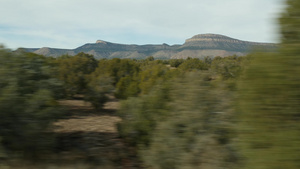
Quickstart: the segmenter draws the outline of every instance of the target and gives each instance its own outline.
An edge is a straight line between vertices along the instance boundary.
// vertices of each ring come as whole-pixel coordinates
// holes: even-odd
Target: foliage
[[[173,59],[169,60],[169,62],[171,67],[176,67],[176,68],[181,65],[184,61],[184,59]]]
[[[154,61],[154,57],[152,56],[147,57],[145,60],[148,61]]]
[[[263,169],[284,168],[295,169],[300,167],[300,155],[299,151],[300,139],[300,118],[300,108],[299,104],[300,96],[300,81],[299,77],[300,71],[300,48],[299,44],[300,39],[299,18],[300,2],[297,0],[287,0],[287,8],[280,19],[281,27],[282,42],[278,53],[268,54],[258,54],[254,55],[250,66],[246,69],[245,73],[240,81],[238,86],[239,98],[238,107],[239,113],[238,120],[239,142],[240,148],[245,158],[245,163],[244,168],[258,168]]]
[[[139,86],[141,93],[142,94],[146,94],[150,92],[154,86],[160,82],[164,81],[167,75],[170,70],[169,68],[162,64],[149,64],[145,66],[143,66],[141,71],[138,75]]]
[[[55,79],[51,78],[51,73],[53,73],[47,62],[47,59],[41,56],[34,54],[17,54],[2,48],[0,50],[0,127],[1,145],[9,152],[21,152],[26,157],[36,157],[37,153],[46,151],[51,149],[52,141],[52,137],[47,133],[49,130],[52,122],[58,118],[61,112],[56,103],[53,94],[59,86],[59,82]]]
[[[128,98],[127,100],[122,102],[121,110],[119,110],[119,115],[123,118],[122,122],[118,126],[119,134],[130,144],[134,146],[142,145],[145,146],[149,145],[151,137],[156,125],[157,121],[162,120],[167,115],[166,113],[168,109],[167,105],[169,94],[169,89],[166,84],[166,86],[157,86],[152,92],[147,95],[143,95],[137,98],[135,97]]]
[[[118,83],[117,82],[115,96],[120,99],[125,99],[129,97],[133,97],[138,95],[140,92],[139,84],[136,76],[126,76],[122,78],[121,78]]]
[[[135,96],[147,94],[152,90],[155,85],[162,83],[168,79],[172,78],[175,75],[170,72],[172,72],[168,67],[158,60],[152,61],[146,61],[145,59],[145,62],[139,63],[139,71],[132,75],[121,78],[116,86],[116,96],[119,98],[124,99]]]
[[[113,78],[113,85],[116,85],[119,81],[122,78],[128,76],[132,76],[139,72],[139,68],[138,64],[134,61],[129,59],[123,59],[115,58],[111,60],[109,60],[103,59],[98,62],[98,67],[93,74],[94,77],[104,74],[106,74]]]
[[[56,61],[58,69],[57,72],[57,78],[64,82],[65,94],[68,96],[72,96],[76,94],[80,94],[84,93],[86,88],[87,84],[86,76],[91,73],[95,70],[97,66],[97,62],[92,55],[84,54],[85,53],[80,53],[74,56],[63,56],[59,57]]]
[[[108,94],[110,94],[112,92],[113,88],[112,84],[113,82],[112,78],[110,76],[103,74],[105,75],[98,76],[91,78],[87,86],[87,90],[85,94],[85,100],[91,102],[95,109],[102,109],[103,104],[108,100]]]
[[[299,65],[297,67],[293,67],[290,63],[294,63],[298,61],[286,62],[287,58],[280,54],[257,54],[251,62],[251,66],[247,69],[243,78],[239,84],[239,112],[240,110],[239,121],[240,139],[242,148],[244,155],[247,159],[247,164],[246,168],[251,168],[251,166],[258,166],[262,168],[274,168],[275,166],[280,168],[290,166],[287,168],[299,168],[298,164],[291,161],[299,161],[298,148],[300,143],[299,138],[299,121],[298,117],[300,112],[299,105],[299,82],[295,79],[300,72]],[[264,158],[257,158],[258,154],[263,155]]]
[[[168,103],[167,117],[162,120],[157,120],[157,126],[153,132],[154,133],[151,139],[151,143],[149,147],[145,147],[141,154],[143,160],[148,167],[153,168],[169,169],[184,168],[231,168],[238,158],[231,144],[232,131],[231,126],[230,113],[228,109],[228,100],[224,99],[226,94],[223,90],[218,90],[211,84],[209,75],[196,73],[187,75],[182,79],[175,82],[169,92],[171,102]]]
[[[202,70],[208,70],[209,67],[210,66],[201,60],[197,58],[189,58],[187,59],[181,64],[180,65],[178,68],[184,71]]]
[[[286,8],[279,19],[281,36],[282,45],[289,45],[289,49],[292,50],[299,50],[299,48],[297,48],[297,45],[299,45],[300,38],[299,37],[300,31],[299,26],[300,22],[299,17],[299,12],[300,2],[297,0],[285,0],[286,4]]]
[[[224,58],[218,57],[214,58],[211,63],[211,67],[212,71],[216,73],[222,77],[222,79],[226,80],[230,79],[234,79],[240,76],[240,74],[242,71],[243,61],[247,59],[246,57],[229,56]]]

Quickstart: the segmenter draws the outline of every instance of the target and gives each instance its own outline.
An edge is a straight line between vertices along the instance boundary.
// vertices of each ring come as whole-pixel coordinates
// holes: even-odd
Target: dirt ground
[[[92,107],[90,103],[86,102],[79,97],[75,100],[63,100],[59,103],[70,111],[70,115],[68,118],[60,120],[54,123],[55,131],[57,134],[58,155],[64,164],[69,164],[73,162],[81,162],[79,166],[83,164],[88,166],[88,168],[119,168],[121,169],[140,168],[134,152],[125,146],[125,145],[119,137],[117,131],[117,123],[121,121],[121,118],[116,115],[116,112],[119,107],[119,101],[110,96],[110,101],[104,105],[103,110],[95,111]]]
[[[19,161],[9,160],[2,164],[0,158],[0,169],[140,169],[140,163],[137,159],[136,152],[125,144],[119,136],[117,132],[117,123],[121,121],[121,119],[116,113],[120,105],[118,100],[111,96],[108,102],[104,106],[102,110],[95,111],[90,103],[84,101],[82,95],[70,100],[60,100],[59,103],[66,111],[66,116],[58,121],[54,123],[55,147],[55,152],[47,154],[42,158],[46,161],[38,162]]]
[[[82,100],[66,100],[60,101],[60,104],[67,107],[71,111],[72,115],[70,118],[61,120],[53,124],[57,127],[55,131],[59,133],[82,132],[92,132],[109,133],[116,134],[117,132],[116,128],[116,124],[122,120],[119,117],[115,115],[115,113],[119,106],[119,102],[115,99],[106,103],[102,111],[95,111],[92,107],[90,103]]]

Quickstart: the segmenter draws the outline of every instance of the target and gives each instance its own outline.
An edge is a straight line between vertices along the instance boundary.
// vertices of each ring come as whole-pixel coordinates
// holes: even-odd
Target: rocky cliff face
[[[196,43],[199,42],[206,42],[204,41],[209,42],[214,41],[218,42],[231,43],[239,43],[240,41],[241,40],[234,39],[223,35],[213,34],[198,34],[200,35],[196,35],[191,38],[186,40],[185,43],[186,44],[190,44],[188,43],[192,44],[196,42]]]
[[[186,48],[207,49],[222,50],[231,51],[242,52],[246,52],[246,53],[253,49],[258,48],[276,48],[276,44],[266,43],[261,43],[244,41],[228,37],[223,35],[213,34],[198,34],[200,35],[196,35],[191,38],[186,40],[182,47],[182,48]]]
[[[218,56],[224,57],[232,55],[236,55],[240,56],[245,55],[253,49],[258,48],[262,48],[266,50],[272,50],[277,48],[277,44],[265,43],[249,42],[231,38],[226,36],[214,34],[200,34],[196,35],[189,39],[187,39],[183,45],[173,45],[171,46],[166,44],[156,45],[134,45],[120,44],[112,43],[100,40],[97,40],[96,43],[89,43],[75,49],[68,50],[66,49],[42,48],[38,49],[25,49],[25,50],[39,54],[47,56],[52,56],[56,57],[65,54],[74,55],[78,53],[83,52],[94,55],[95,58],[132,58],[141,59],[150,56],[161,59],[180,58],[194,57],[199,58],[209,56],[213,57]]]

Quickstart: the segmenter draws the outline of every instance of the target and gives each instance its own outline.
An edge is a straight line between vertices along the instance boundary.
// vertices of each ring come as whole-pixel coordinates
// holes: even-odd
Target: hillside
[[[261,43],[244,41],[236,39],[231,38],[226,36],[214,34],[201,34],[193,36],[192,38],[186,40],[184,44],[180,45],[176,45],[160,44],[156,45],[152,44],[146,45],[134,45],[113,43],[100,40],[97,40],[96,43],[88,43],[75,49],[60,49],[50,48],[46,47],[38,49],[34,48],[22,48],[22,50],[39,54],[49,56],[57,57],[64,54],[73,55],[82,52],[94,55],[95,58],[128,58],[141,59],[149,56],[153,56],[155,58],[164,59],[187,58],[187,57],[202,58],[208,56],[214,57],[219,56],[224,57],[232,55],[236,55],[240,56],[245,55],[255,48],[260,48],[267,50],[271,50],[276,48],[277,44],[267,43]]]

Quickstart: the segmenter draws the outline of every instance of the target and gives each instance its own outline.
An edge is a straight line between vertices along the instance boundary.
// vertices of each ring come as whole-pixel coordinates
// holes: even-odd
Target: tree
[[[113,81],[112,77],[109,76],[104,74],[104,75],[94,77],[90,78],[89,82],[87,86],[87,89],[85,93],[85,100],[91,102],[95,109],[102,109],[103,104],[108,100],[108,94],[112,93],[113,87]]]
[[[202,73],[187,74],[184,78],[172,83],[172,87],[169,90],[169,96],[168,109],[165,109],[166,113],[166,117],[162,119],[158,117],[157,123],[152,135],[150,145],[141,151],[142,158],[148,168],[159,169],[167,169],[188,168],[195,169],[210,168],[214,169],[223,168],[232,168],[237,160],[236,153],[232,145],[232,133],[230,115],[228,108],[229,101],[227,92],[214,87],[209,79],[210,74]]]
[[[23,53],[17,54],[2,48],[0,50],[0,131],[1,143],[6,152],[20,152],[22,153],[17,155],[25,155],[22,157],[37,157],[37,154],[41,152],[49,151],[53,145],[52,138],[49,133],[53,121],[60,117],[61,112],[56,103],[54,96],[55,89],[57,89],[59,84],[58,80],[52,78],[51,73],[53,72],[49,66],[45,57],[34,54],[27,54]]]
[[[229,56],[224,58],[218,57],[214,58],[211,63],[211,70],[216,73],[222,77],[222,79],[226,80],[230,79],[234,79],[240,76],[241,72],[242,72],[243,62],[244,61],[248,59],[247,56],[243,57],[231,56]]]
[[[238,123],[237,127],[239,132],[239,143],[241,151],[245,159],[245,163],[244,168],[256,168],[264,169],[283,168],[296,169],[300,167],[300,124],[300,101],[300,82],[299,78],[300,70],[300,31],[299,27],[300,21],[300,0],[286,0],[287,7],[286,10],[282,15],[280,19],[282,41],[278,53],[261,53],[255,54],[240,81],[238,87],[239,98],[238,103]]]
[[[169,62],[171,67],[176,67],[176,68],[181,65],[184,61],[184,59],[170,59]]]
[[[162,64],[157,64],[153,63],[155,64],[149,64],[143,67],[142,68],[141,72],[138,74],[139,88],[141,92],[141,94],[148,94],[153,88],[156,85],[160,82],[162,83],[164,81],[170,70],[169,68]]]
[[[184,71],[202,70],[207,70],[209,67],[209,65],[204,62],[203,61],[198,59],[199,58],[190,58],[186,59],[182,64],[180,64],[178,68]]]
[[[66,96],[72,96],[76,94],[81,94],[85,92],[87,83],[86,76],[91,73],[95,70],[97,66],[97,62],[92,55],[90,55],[83,53],[79,53],[79,54],[69,57],[71,56],[63,56],[59,57],[56,61],[58,65],[57,78],[64,82]]]
[[[119,114],[123,120],[118,125],[118,130],[121,136],[131,145],[136,147],[141,146],[148,146],[150,143],[152,135],[158,121],[165,119],[167,116],[168,107],[167,104],[169,100],[169,88],[167,84],[163,86],[157,86],[148,94],[143,95],[139,97],[132,97],[122,102],[121,111],[120,109]]]
[[[121,78],[118,83],[117,82],[115,96],[120,99],[127,99],[128,97],[132,97],[137,96],[140,92],[140,90],[139,85],[137,81],[137,77],[135,76],[126,76],[122,78]]]
[[[118,83],[121,78],[128,76],[132,76],[139,72],[139,68],[138,64],[134,61],[129,59],[125,59],[113,58],[115,59],[107,60],[100,60],[98,63],[98,67],[93,74],[94,77],[104,74],[106,74],[113,78],[113,84],[114,86]]]
[[[146,61],[150,62],[155,60],[153,56],[150,56],[146,58]]]

